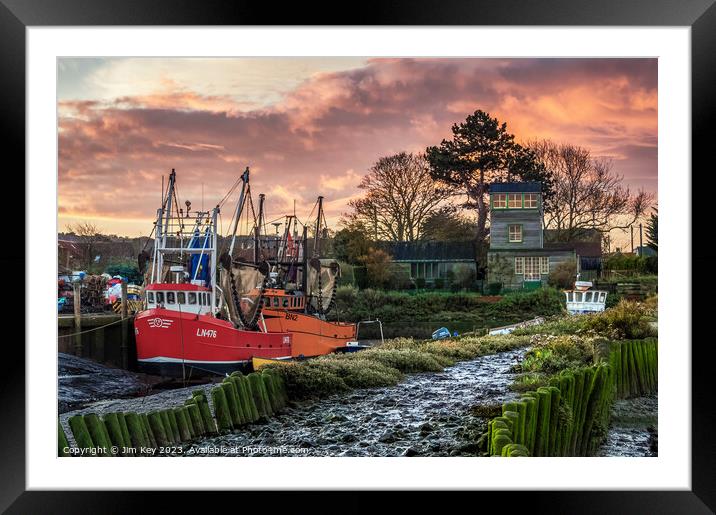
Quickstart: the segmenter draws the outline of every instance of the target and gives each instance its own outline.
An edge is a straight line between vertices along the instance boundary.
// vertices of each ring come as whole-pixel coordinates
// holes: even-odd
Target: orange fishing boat
[[[356,349],[357,324],[327,320],[326,316],[335,306],[334,300],[340,269],[338,262],[332,259],[320,259],[321,242],[327,231],[322,205],[323,197],[319,197],[313,211],[317,210],[313,240],[312,257],[308,259],[308,228],[304,224],[302,234],[298,235],[298,221],[295,215],[286,217],[284,234],[280,239],[274,254],[265,257],[271,268],[263,298],[262,317],[259,327],[266,332],[289,332],[292,336],[292,357],[309,357]],[[260,195],[258,227],[263,227],[263,209],[264,197]]]
[[[264,305],[262,312],[266,332],[286,332],[292,334],[292,355],[296,357],[302,356],[307,357],[327,354],[346,347],[349,342],[355,341],[356,335],[356,324],[352,323],[327,321],[320,318],[315,314],[306,314],[305,296],[299,292],[289,292],[282,289],[269,288],[265,290]]]

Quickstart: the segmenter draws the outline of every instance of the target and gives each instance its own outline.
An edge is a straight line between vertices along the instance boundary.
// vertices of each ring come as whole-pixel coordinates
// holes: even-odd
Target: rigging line
[[[123,321],[122,319],[94,328],[66,335],[58,335],[58,338],[69,337],[83,334],[91,332],[119,323]],[[127,319],[134,318],[136,315],[128,315]]]

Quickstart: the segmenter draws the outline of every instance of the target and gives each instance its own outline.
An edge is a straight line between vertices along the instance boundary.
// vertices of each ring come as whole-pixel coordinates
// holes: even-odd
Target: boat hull
[[[134,321],[138,365],[143,372],[173,377],[193,377],[214,374],[223,374],[249,367],[253,357],[277,358],[291,356],[291,335],[285,332],[258,332],[236,329],[230,322],[207,315],[199,315],[158,308],[143,311],[137,314]]]
[[[292,336],[291,348],[293,357],[310,357],[328,354],[345,347],[348,342],[356,340],[356,324],[325,321],[313,316],[298,312],[283,310],[264,309],[262,313],[267,331],[272,332],[289,332]]]

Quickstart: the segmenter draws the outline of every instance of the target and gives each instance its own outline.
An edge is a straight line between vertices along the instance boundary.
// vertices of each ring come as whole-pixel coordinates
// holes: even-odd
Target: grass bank
[[[507,294],[496,302],[477,293],[424,292],[414,293],[365,289],[361,290],[350,286],[344,286],[337,289],[335,308],[331,315],[342,320],[353,321],[376,319],[388,324],[405,322],[407,328],[417,321],[438,326],[453,322],[459,322],[482,328],[502,326],[540,316],[553,316],[563,312],[563,293],[551,288],[545,288],[528,292],[518,292]]]
[[[481,356],[522,347],[529,343],[530,336],[464,336],[447,340],[417,340],[410,338],[399,338],[388,340],[381,346],[356,353],[327,355],[290,365],[271,365],[282,377],[291,399],[319,398],[332,394],[358,388],[383,387],[398,384],[406,374],[422,372],[438,372],[458,361],[468,360]]]
[[[621,301],[614,307],[597,314],[589,315],[556,317],[539,326],[532,326],[516,330],[513,334],[519,336],[529,336],[531,348],[515,371],[520,373],[511,388],[518,391],[526,391],[547,385],[552,377],[564,370],[575,370],[595,363],[604,344],[609,341],[638,340],[656,337],[658,332],[652,323],[656,316],[657,298],[653,297],[644,302]]]

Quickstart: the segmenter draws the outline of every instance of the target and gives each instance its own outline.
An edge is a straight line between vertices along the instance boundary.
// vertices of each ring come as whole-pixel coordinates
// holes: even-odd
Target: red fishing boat
[[[268,268],[266,264],[244,263],[231,259],[236,237],[236,231],[249,193],[248,168],[241,177],[242,186],[240,198],[232,220],[233,230],[230,249],[221,256],[222,270],[217,269],[217,220],[221,204],[209,211],[191,212],[191,203],[186,201],[186,211],[179,207],[176,195],[176,173],[172,170],[162,204],[157,213],[153,257],[143,250],[139,257],[140,270],[146,271],[144,298],[146,309],[137,314],[134,321],[138,363],[142,371],[161,375],[187,378],[210,373],[222,374],[248,366],[254,357],[269,358],[291,357],[292,336],[287,332],[262,330],[256,323],[260,316]]]

